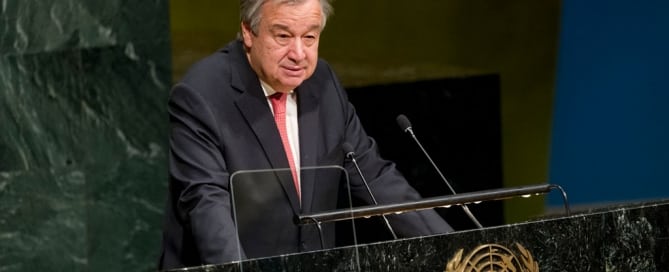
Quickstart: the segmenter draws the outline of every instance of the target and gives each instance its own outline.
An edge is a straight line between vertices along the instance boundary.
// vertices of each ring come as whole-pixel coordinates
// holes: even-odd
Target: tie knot
[[[277,92],[277,93],[270,95],[270,99],[274,113],[277,114],[284,114],[286,105],[287,96],[285,93]]]
[[[271,95],[270,96],[271,99],[274,100],[282,100],[285,96],[284,97],[284,93],[281,92],[277,92]]]

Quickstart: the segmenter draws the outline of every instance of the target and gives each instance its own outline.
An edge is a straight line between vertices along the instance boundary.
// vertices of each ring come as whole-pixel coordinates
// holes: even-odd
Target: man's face
[[[268,1],[261,8],[261,18],[257,33],[252,33],[250,27],[242,23],[242,32],[250,64],[261,80],[267,83],[278,92],[287,92],[294,89],[313,74],[317,63],[319,39],[322,27],[322,14],[319,0],[308,0],[298,4],[279,4],[274,1]]]

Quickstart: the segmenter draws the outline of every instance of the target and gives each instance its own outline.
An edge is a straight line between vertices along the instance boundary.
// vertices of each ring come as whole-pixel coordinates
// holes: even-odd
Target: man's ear
[[[252,44],[252,38],[254,35],[251,29],[248,25],[243,22],[241,24],[242,36],[244,44],[247,48],[251,48]]]

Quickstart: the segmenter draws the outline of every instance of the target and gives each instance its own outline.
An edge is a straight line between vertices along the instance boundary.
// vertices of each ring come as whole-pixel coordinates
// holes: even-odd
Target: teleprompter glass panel
[[[301,167],[300,172],[300,197],[296,192],[290,168],[238,171],[231,175],[230,184],[234,219],[236,223],[238,239],[238,259],[243,270],[244,260],[321,250],[327,250],[335,247],[355,245],[357,240],[353,220],[345,219],[328,222],[320,222],[308,216],[326,212],[351,210],[352,206],[348,174],[345,169],[339,166],[320,166],[316,167]],[[354,246],[347,254],[353,256],[342,256],[357,260],[357,251]],[[357,261],[354,261],[350,270],[357,270]],[[338,235],[352,235],[352,237],[338,237]]]

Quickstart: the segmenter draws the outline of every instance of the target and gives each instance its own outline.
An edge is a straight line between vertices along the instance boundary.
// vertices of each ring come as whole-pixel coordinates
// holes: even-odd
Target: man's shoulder
[[[230,77],[230,73],[235,70],[233,67],[240,65],[239,56],[239,46],[241,46],[238,41],[232,41],[224,47],[209,55],[197,61],[192,65],[189,68],[180,81],[187,84],[194,84],[198,82],[224,81],[228,81]]]
[[[336,76],[333,70],[330,65],[326,60],[322,59],[318,59],[318,61],[314,72],[311,77],[306,81],[311,82],[318,82],[323,83],[330,82],[334,80],[336,80]]]
[[[328,74],[328,75],[333,73],[329,63],[324,59],[319,58],[317,62],[316,71],[315,69],[315,74]]]

